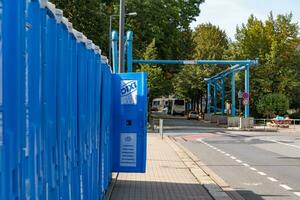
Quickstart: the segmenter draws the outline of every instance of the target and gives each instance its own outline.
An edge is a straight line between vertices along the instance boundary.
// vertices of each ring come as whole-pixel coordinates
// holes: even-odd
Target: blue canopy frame
[[[245,87],[244,89],[244,93],[245,100],[244,117],[248,118],[250,115],[249,96],[250,88],[250,67],[258,64],[258,60],[245,60],[244,63],[237,63],[229,68],[209,78],[204,79],[207,83],[207,99],[208,97],[207,113],[211,113],[211,109],[212,107],[215,114],[217,111],[217,94],[218,90],[221,90],[221,100],[222,98],[221,110],[222,114],[224,114],[225,108],[225,78],[228,76],[232,77],[231,78],[231,114],[234,118],[236,115],[236,99],[235,78],[235,74],[240,71],[244,71],[245,73],[245,78],[244,83]],[[211,86],[213,86],[213,106],[211,106]],[[221,81],[221,87],[218,83],[218,81]]]
[[[204,79],[207,83],[207,97],[208,101],[207,108],[207,113],[211,113],[212,107],[215,114],[217,111],[217,92],[221,91],[222,100],[221,111],[224,115],[225,107],[225,77],[231,76],[231,104],[232,102],[231,111],[232,117],[236,116],[236,103],[235,99],[236,95],[235,82],[235,74],[240,71],[245,71],[245,89],[244,93],[248,94],[247,102],[248,102],[245,106],[244,117],[248,119],[250,112],[249,102],[250,82],[250,67],[258,64],[258,60],[137,60],[133,59],[133,52],[132,54],[133,46],[133,31],[128,31],[126,35],[125,46],[126,46],[127,72],[132,72],[133,68],[133,63],[146,64],[162,64],[169,65],[167,64],[176,65],[201,65],[208,64],[227,65],[231,65],[231,67],[209,78]],[[112,38],[113,66],[113,71],[115,74],[118,70],[118,34],[115,30],[112,33]],[[213,86],[213,107],[211,104],[211,86]],[[217,82],[221,81],[221,85]]]

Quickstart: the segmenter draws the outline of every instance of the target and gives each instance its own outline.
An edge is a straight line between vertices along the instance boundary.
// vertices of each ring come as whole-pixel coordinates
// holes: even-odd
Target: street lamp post
[[[124,46],[124,36],[125,30],[124,32],[125,16],[125,0],[120,0],[120,9],[119,26],[119,68],[118,72],[121,73],[123,73],[125,70],[124,61],[125,57]]]
[[[109,28],[109,44],[108,48],[109,52],[109,64],[112,65],[112,61],[111,61],[112,59],[111,56],[112,58],[111,54],[112,46],[111,42],[112,38],[112,21],[114,17],[118,17],[120,15],[110,15]],[[137,14],[136,12],[133,12],[125,14],[127,16],[136,16]]]

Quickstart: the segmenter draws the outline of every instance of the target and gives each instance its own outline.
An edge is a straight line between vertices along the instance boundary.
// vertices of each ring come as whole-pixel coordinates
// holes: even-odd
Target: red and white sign
[[[247,99],[243,99],[243,105],[245,105],[249,104],[249,100]]]

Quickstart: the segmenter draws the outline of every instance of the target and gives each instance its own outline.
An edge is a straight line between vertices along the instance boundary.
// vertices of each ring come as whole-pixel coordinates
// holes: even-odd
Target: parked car
[[[156,107],[151,107],[151,111],[154,112],[158,112],[158,108]]]
[[[189,120],[194,119],[198,120],[199,116],[199,114],[195,111],[190,111],[188,114],[187,119]]]

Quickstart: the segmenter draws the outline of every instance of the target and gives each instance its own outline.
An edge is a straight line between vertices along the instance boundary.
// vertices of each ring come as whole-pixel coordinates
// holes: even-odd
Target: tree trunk
[[[208,98],[206,96],[205,100],[206,104],[205,107],[205,111],[203,112],[207,113],[208,109],[207,108],[208,102]]]
[[[203,101],[203,94],[201,92],[200,97],[200,112],[203,113],[203,105],[202,107],[203,103],[202,105]]]

